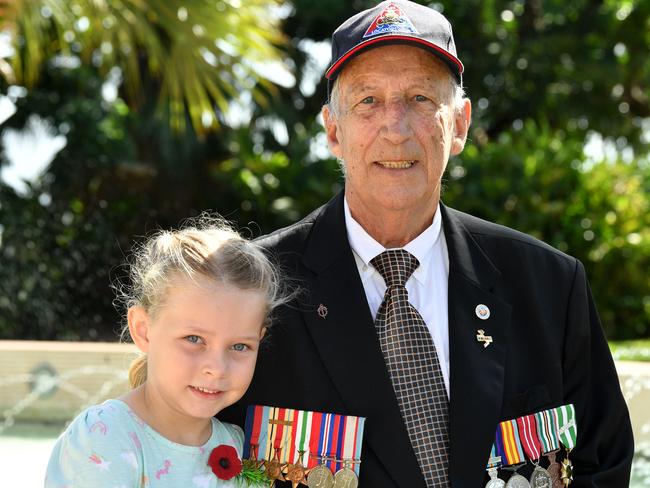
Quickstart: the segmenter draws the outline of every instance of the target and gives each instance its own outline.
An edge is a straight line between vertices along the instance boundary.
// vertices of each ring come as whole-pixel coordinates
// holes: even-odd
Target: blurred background
[[[342,187],[342,176],[327,149],[319,112],[327,94],[323,74],[330,60],[329,35],[345,18],[377,2],[356,0],[130,0],[0,0],[0,340],[116,342],[121,320],[110,285],[124,272],[121,263],[135,241],[159,227],[172,227],[204,210],[217,211],[254,237],[295,221],[329,199]],[[639,0],[469,0],[461,1],[425,2],[451,19],[459,55],[465,66],[464,83],[474,108],[469,141],[463,153],[449,163],[443,199],[448,205],[536,236],[584,262],[607,336],[621,359],[649,359],[650,327],[650,2]]]

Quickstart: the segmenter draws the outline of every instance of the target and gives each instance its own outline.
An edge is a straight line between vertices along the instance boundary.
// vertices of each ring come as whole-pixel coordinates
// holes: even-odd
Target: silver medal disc
[[[498,475],[497,468],[493,467],[488,469],[488,473],[491,479],[486,484],[485,488],[505,488],[505,481],[499,478],[498,479]]]
[[[530,478],[530,484],[531,488],[552,488],[553,484],[552,478],[548,471],[540,466],[536,466]]]
[[[486,488],[504,488],[505,486],[505,481],[499,478],[496,478],[489,480],[485,487]]]
[[[345,467],[335,473],[334,478],[334,488],[358,488],[358,479],[356,473],[350,468]]]
[[[327,467],[323,465],[319,465],[311,470],[307,477],[308,488],[333,488],[334,484],[334,476],[331,471]]]
[[[508,481],[505,486],[507,488],[531,488],[531,486],[526,478],[519,474],[515,472]]]

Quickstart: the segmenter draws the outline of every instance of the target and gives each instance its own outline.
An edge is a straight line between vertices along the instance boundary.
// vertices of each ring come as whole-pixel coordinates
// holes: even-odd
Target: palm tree
[[[229,101],[243,91],[251,91],[258,102],[265,100],[263,94],[273,88],[259,68],[266,63],[280,61],[282,40],[277,12],[281,0],[0,0],[0,30],[9,32],[13,50],[5,59],[0,59],[0,74],[8,83],[25,85],[29,88],[37,83],[44,63],[54,60],[88,63],[104,75],[117,66],[121,75],[120,91],[131,107],[137,107],[154,92],[159,108],[168,113],[173,129],[182,130],[187,116],[198,134],[218,125],[217,113],[226,111]]]

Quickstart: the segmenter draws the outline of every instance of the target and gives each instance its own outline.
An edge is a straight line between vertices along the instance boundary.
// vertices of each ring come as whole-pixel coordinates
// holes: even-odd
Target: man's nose
[[[400,99],[391,101],[386,104],[383,116],[383,122],[382,135],[388,140],[394,144],[401,144],[410,138],[413,133],[410,121],[408,115],[408,108],[406,102]]]

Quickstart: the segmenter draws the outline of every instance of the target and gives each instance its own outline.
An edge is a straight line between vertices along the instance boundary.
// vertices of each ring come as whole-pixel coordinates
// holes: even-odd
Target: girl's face
[[[259,291],[249,291],[199,278],[194,281],[179,279],[167,290],[162,307],[154,314],[148,314],[141,309],[129,313],[129,324],[136,329],[134,339],[139,348],[148,354],[147,380],[144,386],[145,396],[154,415],[172,422],[180,418],[208,419],[241,398],[250,384],[254,370],[260,341],[264,333],[265,298]]]

